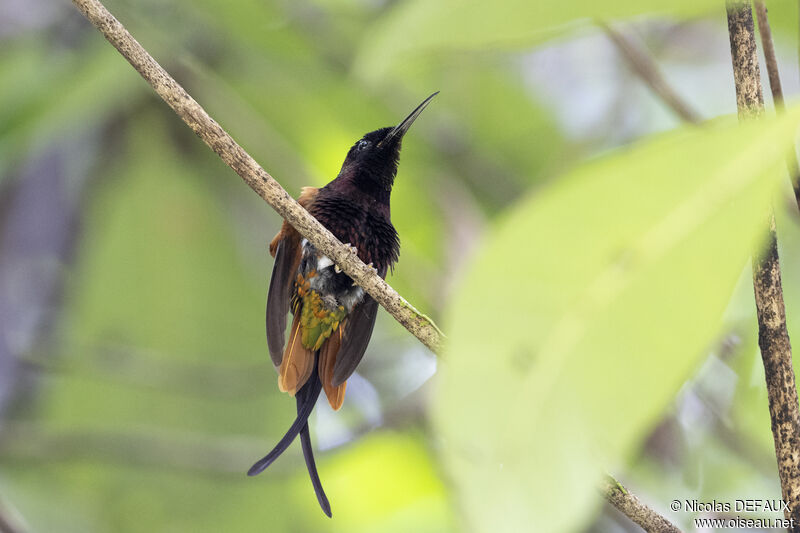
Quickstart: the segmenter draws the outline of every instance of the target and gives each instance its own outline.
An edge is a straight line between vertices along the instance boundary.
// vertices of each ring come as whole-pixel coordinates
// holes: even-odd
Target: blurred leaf
[[[213,37],[229,45],[236,42],[259,55],[264,55],[271,61],[290,61],[296,64],[311,65],[318,60],[307,36],[298,30],[296,23],[290,17],[286,5],[279,2],[266,2],[262,0],[240,0],[234,3],[223,0],[202,0],[202,2],[182,0],[178,0],[174,3],[177,8],[173,14],[175,24],[184,31],[195,30],[195,37],[200,41],[204,40],[208,32],[213,32]],[[182,19],[186,17],[188,11],[194,19],[191,25],[185,23]],[[172,27],[166,25],[160,33],[167,34]],[[142,17],[142,23],[150,24],[151,17]],[[201,25],[206,31],[197,31],[197,25]],[[139,14],[149,12],[136,9]]]
[[[84,128],[98,122],[120,106],[128,105],[138,91],[144,91],[146,85],[137,79],[137,75],[106,42],[97,42],[78,53],[69,49],[53,53],[43,46],[12,48],[0,54],[0,79],[5,80],[0,86],[0,100],[6,103],[0,109],[0,170],[6,161],[17,156],[33,141],[46,142],[58,137],[72,135],[74,127]]]
[[[658,0],[641,1],[633,0],[600,3],[589,0],[578,0],[555,2],[531,2],[517,0],[495,3],[476,0],[444,0],[433,2],[422,0],[410,0],[401,3],[375,23],[363,39],[360,53],[355,62],[356,72],[364,79],[375,80],[385,77],[395,64],[427,54],[446,51],[521,48],[551,37],[581,23],[590,22],[595,18],[611,19],[636,16],[644,14],[685,17],[703,14],[716,9],[722,14],[723,7],[718,0],[680,0],[669,2]]]
[[[136,430],[152,435],[195,432],[197,448],[155,445],[151,452],[162,457],[162,471],[78,459],[52,465],[46,459],[15,472],[15,482],[25,487],[59,487],[59,498],[47,498],[48,505],[77,513],[97,531],[259,531],[268,520],[275,532],[288,527],[289,515],[280,513],[290,499],[281,488],[287,476],[277,473],[258,484],[244,476],[247,466],[255,457],[240,456],[238,464],[220,465],[222,471],[241,469],[241,477],[230,478],[198,464],[196,473],[172,470],[170,456],[203,448],[202,436],[258,434],[267,448],[289,423],[294,412],[292,402],[265,403],[267,395],[282,396],[271,384],[273,374],[263,339],[263,279],[252,280],[238,262],[233,234],[203,169],[197,169],[165,134],[168,130],[156,112],[138,114],[126,130],[127,150],[100,183],[85,222],[87,230],[80,248],[80,261],[70,287],[64,335],[59,345],[73,366],[70,372],[50,374],[37,422],[51,427],[103,431]],[[183,361],[226,363],[263,362],[264,395],[225,400],[203,393],[207,384],[198,379],[194,395],[172,390],[154,376],[149,388],[143,375],[138,384],[121,379],[103,379],[80,363],[90,364],[90,354],[103,352],[109,345],[133,346],[178,365]],[[53,530],[47,519],[36,514],[30,517],[41,531]],[[153,364],[150,372],[157,373],[160,366]]]
[[[291,492],[297,503],[298,508],[303,510],[301,523],[307,524],[304,530],[354,533],[429,532],[442,533],[453,530],[454,524],[444,485],[438,477],[432,458],[419,436],[389,432],[381,432],[362,439],[351,448],[330,458],[321,468],[320,474],[333,509],[333,521],[320,513],[306,473],[302,472],[291,486]]]
[[[441,114],[449,112],[458,116],[460,132],[468,138],[466,145],[471,148],[480,147],[483,156],[509,175],[482,180],[486,190],[477,191],[477,196],[486,202],[485,197],[494,193],[506,200],[517,197],[520,192],[541,179],[543,170],[562,152],[564,142],[558,125],[548,110],[537,103],[525,86],[522,76],[508,65],[498,68],[497,63],[511,63],[509,57],[495,58],[493,62],[470,57],[459,56],[436,70],[435,87],[443,91],[437,103],[445,109]],[[469,158],[468,154],[458,154],[459,157]]]
[[[782,174],[784,147],[792,136],[800,113],[796,109],[788,118],[741,125],[730,119],[701,128],[681,130],[582,167],[544,192],[526,199],[500,224],[465,277],[460,293],[452,300],[446,327],[451,340],[440,367],[441,386],[435,410],[435,423],[444,440],[443,460],[455,483],[463,512],[478,531],[568,531],[578,526],[592,508],[595,475],[622,462],[667,403],[713,338],[729,297],[757,237],[763,232],[768,200]]]
[[[115,345],[137,347],[174,360],[215,361],[262,361],[265,354],[263,340],[263,287],[247,277],[237,260],[233,235],[209,187],[191,168],[180,164],[181,155],[164,135],[164,121],[146,113],[129,125],[129,151],[98,192],[86,222],[88,228],[80,252],[79,274],[74,280],[67,325],[69,336],[65,345],[80,362],[82,354],[100,353]],[[96,424],[104,427],[156,423],[180,429],[215,429],[219,432],[245,432],[254,427],[248,416],[231,416],[231,406],[200,394],[195,398],[173,397],[79,375],[64,382],[63,399],[51,405],[52,417],[72,425]],[[240,404],[257,413],[259,397]]]

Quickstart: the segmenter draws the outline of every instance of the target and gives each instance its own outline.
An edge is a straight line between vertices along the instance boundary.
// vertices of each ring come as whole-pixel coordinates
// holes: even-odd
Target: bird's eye
[[[362,150],[368,146],[369,142],[365,140],[361,139],[356,145],[356,149],[358,150]]]

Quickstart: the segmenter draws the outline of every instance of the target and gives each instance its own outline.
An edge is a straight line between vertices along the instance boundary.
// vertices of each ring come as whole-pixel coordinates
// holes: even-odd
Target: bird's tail
[[[255,463],[248,471],[249,476],[257,475],[271,465],[288,447],[299,434],[308,472],[320,506],[327,516],[331,518],[331,508],[321,483],[315,464],[308,425],[308,419],[315,405],[322,388],[322,384],[319,378],[317,368],[317,364],[315,360],[313,371],[306,382],[296,394],[297,410],[297,416],[290,428],[274,448],[264,457]]]
[[[308,472],[317,498],[320,506],[325,514],[330,518],[332,514],[330,505],[321,483],[316,467],[310,437],[308,423],[301,430],[300,435],[302,448]]]

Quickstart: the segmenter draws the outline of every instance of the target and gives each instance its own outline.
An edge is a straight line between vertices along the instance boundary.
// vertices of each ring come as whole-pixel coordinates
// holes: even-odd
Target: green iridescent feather
[[[313,290],[308,290],[302,296],[302,308],[300,320],[300,325],[302,333],[302,342],[303,346],[314,351],[319,350],[325,340],[334,332],[346,315],[345,307],[339,306],[332,310],[328,309],[317,292]]]

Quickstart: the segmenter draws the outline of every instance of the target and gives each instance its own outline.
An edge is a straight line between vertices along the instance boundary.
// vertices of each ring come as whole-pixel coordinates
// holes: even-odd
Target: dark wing
[[[270,252],[275,259],[268,293],[266,311],[266,328],[269,352],[274,365],[277,367],[281,365],[284,351],[285,340],[286,318],[289,308],[292,287],[302,252],[300,245],[301,238],[298,232],[284,220],[280,231],[270,243]],[[301,206],[308,210],[319,190],[315,187],[304,187],[298,200]]]
[[[285,342],[286,319],[289,310],[290,292],[297,245],[292,236],[287,236],[278,242],[272,274],[268,293],[266,311],[266,330],[269,350],[271,358],[275,366],[279,366],[282,360]]]
[[[362,358],[369,342],[374,327],[378,304],[373,298],[365,294],[364,300],[355,306],[346,320],[342,336],[341,347],[336,357],[334,368],[332,384],[338,386],[345,382],[354,371]]]

